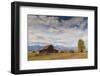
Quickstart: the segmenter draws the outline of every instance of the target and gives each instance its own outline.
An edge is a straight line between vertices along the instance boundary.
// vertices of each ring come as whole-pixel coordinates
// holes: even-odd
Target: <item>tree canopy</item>
[[[85,48],[85,44],[83,40],[81,39],[79,39],[78,44],[78,50],[81,52],[83,52],[86,47]]]

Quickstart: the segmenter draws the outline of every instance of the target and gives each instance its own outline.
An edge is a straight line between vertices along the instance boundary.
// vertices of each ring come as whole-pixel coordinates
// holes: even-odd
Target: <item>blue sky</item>
[[[88,44],[88,19],[87,17],[83,17],[67,16],[54,16],[38,15],[34,15],[30,14],[27,16],[28,26],[28,45],[42,45],[44,46],[48,44],[57,45],[59,45],[67,47],[77,47],[77,43],[79,39],[83,39],[85,41],[86,47]]]

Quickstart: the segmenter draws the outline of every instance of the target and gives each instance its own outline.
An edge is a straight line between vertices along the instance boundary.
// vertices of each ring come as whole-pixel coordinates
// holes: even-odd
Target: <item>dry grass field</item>
[[[71,52],[57,53],[53,53],[45,55],[38,54],[34,53],[30,52],[32,53],[28,53],[28,61],[37,60],[51,60],[64,59],[77,59],[88,58],[88,52],[77,52],[71,53]]]

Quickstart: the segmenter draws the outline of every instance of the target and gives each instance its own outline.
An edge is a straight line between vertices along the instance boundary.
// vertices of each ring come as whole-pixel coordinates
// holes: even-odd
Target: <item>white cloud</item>
[[[88,37],[87,39],[88,34],[87,30],[83,31],[82,29],[84,25],[85,27],[86,22],[83,17],[77,17],[67,20],[61,20],[61,23],[58,18],[59,17],[52,17],[42,16],[38,16],[28,15],[28,41],[29,45],[33,43],[39,42],[44,43],[57,45],[70,46],[68,47],[73,46],[77,46],[77,43],[79,39],[83,39],[87,45]],[[72,25],[73,25],[76,24],[80,25],[80,28],[79,29],[75,28],[68,28]]]

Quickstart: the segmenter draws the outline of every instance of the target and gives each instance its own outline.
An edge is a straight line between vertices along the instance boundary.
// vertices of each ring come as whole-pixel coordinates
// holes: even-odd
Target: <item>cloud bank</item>
[[[42,16],[38,15],[30,15],[30,13],[27,17],[28,24],[27,22],[28,28],[28,45],[45,45],[49,44],[56,45],[61,45],[67,47],[76,47],[77,45],[77,43],[79,39],[83,39],[85,41],[86,47],[88,44],[88,29],[87,31],[88,27],[88,18],[86,17],[80,17],[64,16],[48,16],[40,15]]]

